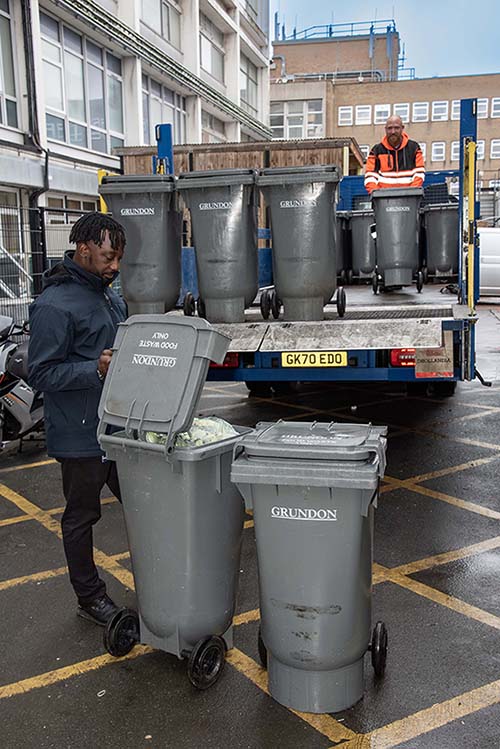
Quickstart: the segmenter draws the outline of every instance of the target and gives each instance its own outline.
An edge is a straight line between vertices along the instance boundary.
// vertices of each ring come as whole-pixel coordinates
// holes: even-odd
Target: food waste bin
[[[123,295],[127,302],[129,314],[165,313],[175,307],[179,294],[181,278],[182,213],[178,208],[178,197],[175,191],[175,178],[171,175],[129,175],[104,177],[99,190],[114,218],[124,226],[127,242],[121,265],[121,286]]]
[[[376,228],[376,272],[373,277],[373,289],[376,294],[379,286],[385,288],[403,287],[411,285],[416,275],[417,291],[421,292],[423,284],[423,274],[419,266],[419,208],[423,193],[423,188],[385,188],[373,191],[372,198]]]
[[[369,648],[376,674],[380,676],[384,673],[387,647],[387,631],[381,621],[371,633],[371,594],[373,518],[378,496],[379,481],[385,470],[386,428],[355,424],[282,422],[261,423],[235,447],[231,478],[244,496],[247,509],[253,510],[259,574],[261,626],[258,645],[263,665],[267,663],[270,693],[279,703],[300,711],[319,713],[344,710],[358,701],[363,695],[363,657]]]
[[[177,447],[176,436],[190,429],[210,362],[223,362],[230,339],[214,330],[205,320],[171,315],[132,316],[119,326],[112,360],[100,400],[98,438],[107,458],[116,461],[138,604],[138,614],[128,609],[120,609],[107,624],[104,637],[105,648],[114,656],[125,655],[138,641],[188,660],[188,676],[193,685],[203,690],[216,681],[224,665],[225,650],[232,647],[232,621],[235,605],[244,517],[244,505],[236,487],[229,481],[233,446],[246,429],[234,427],[236,434],[230,438],[199,447]],[[164,434],[164,444],[152,444],[145,439],[151,432]],[[108,426],[119,430],[107,435]]]
[[[375,268],[375,242],[373,237],[371,228],[374,222],[374,214],[372,210],[352,210],[350,218],[350,223],[352,254],[352,258],[353,276],[360,279],[365,278],[371,278]]]
[[[254,169],[231,169],[217,171],[184,173],[179,176],[178,187],[190,212],[193,241],[195,248],[199,293],[201,302],[199,308],[209,321],[219,323],[237,323],[245,321],[245,310],[255,299],[258,287],[257,213],[258,203]],[[184,309],[189,313],[189,304],[185,303]]]
[[[335,244],[336,222],[336,200],[337,186],[340,178],[338,169],[333,166],[310,166],[306,167],[271,168],[262,170],[256,179],[269,209],[272,234],[273,272],[276,295],[284,306],[284,320],[312,321],[324,319],[323,308],[330,300],[336,288],[336,251]],[[339,316],[343,316],[345,309],[345,294],[342,290],[337,296],[337,307]]]
[[[427,272],[430,277],[441,278],[448,280],[456,280],[458,272],[459,234],[459,223],[458,204],[445,203],[447,204],[428,204],[421,209],[425,233],[426,261]]]

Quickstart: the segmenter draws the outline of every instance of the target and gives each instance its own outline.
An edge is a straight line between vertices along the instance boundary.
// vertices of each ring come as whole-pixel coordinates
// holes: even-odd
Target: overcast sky
[[[377,0],[334,0],[327,3],[322,0],[271,0],[272,17],[271,36],[274,37],[274,12],[279,11],[280,22],[285,22],[287,35],[291,33],[295,25],[298,32],[310,26],[350,22],[395,19],[401,42],[405,44],[406,66],[415,68],[416,76],[421,78],[434,76],[459,75],[500,72],[500,0],[477,0],[473,2],[462,0]]]

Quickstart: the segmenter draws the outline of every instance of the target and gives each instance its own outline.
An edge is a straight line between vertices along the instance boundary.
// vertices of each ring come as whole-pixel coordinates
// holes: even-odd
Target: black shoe
[[[100,626],[106,626],[107,622],[119,609],[106,593],[90,602],[85,604],[79,604],[77,611],[77,615],[94,623]]]

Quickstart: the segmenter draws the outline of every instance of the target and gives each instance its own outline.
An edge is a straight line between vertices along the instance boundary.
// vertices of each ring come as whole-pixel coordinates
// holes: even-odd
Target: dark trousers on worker
[[[101,517],[100,493],[105,484],[121,502],[120,490],[115,461],[102,461],[101,457],[90,458],[77,458],[59,459],[62,471],[63,490],[66,501],[66,506],[61,521],[64,548],[68,566],[70,579],[80,604],[86,604],[105,593],[107,588],[99,576],[93,557],[93,526]]]

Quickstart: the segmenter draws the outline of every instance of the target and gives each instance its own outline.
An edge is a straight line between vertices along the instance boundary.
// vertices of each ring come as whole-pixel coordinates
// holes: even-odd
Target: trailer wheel
[[[440,382],[436,382],[431,384],[431,391],[432,395],[439,397],[451,397],[455,394],[457,382],[453,380],[452,381]]]
[[[266,398],[271,396],[271,386],[269,382],[261,381],[245,381],[246,386],[249,392],[249,395],[257,397]]]
[[[266,320],[268,319],[270,314],[271,306],[269,291],[266,289],[261,292],[260,301],[260,308],[263,319]]]

